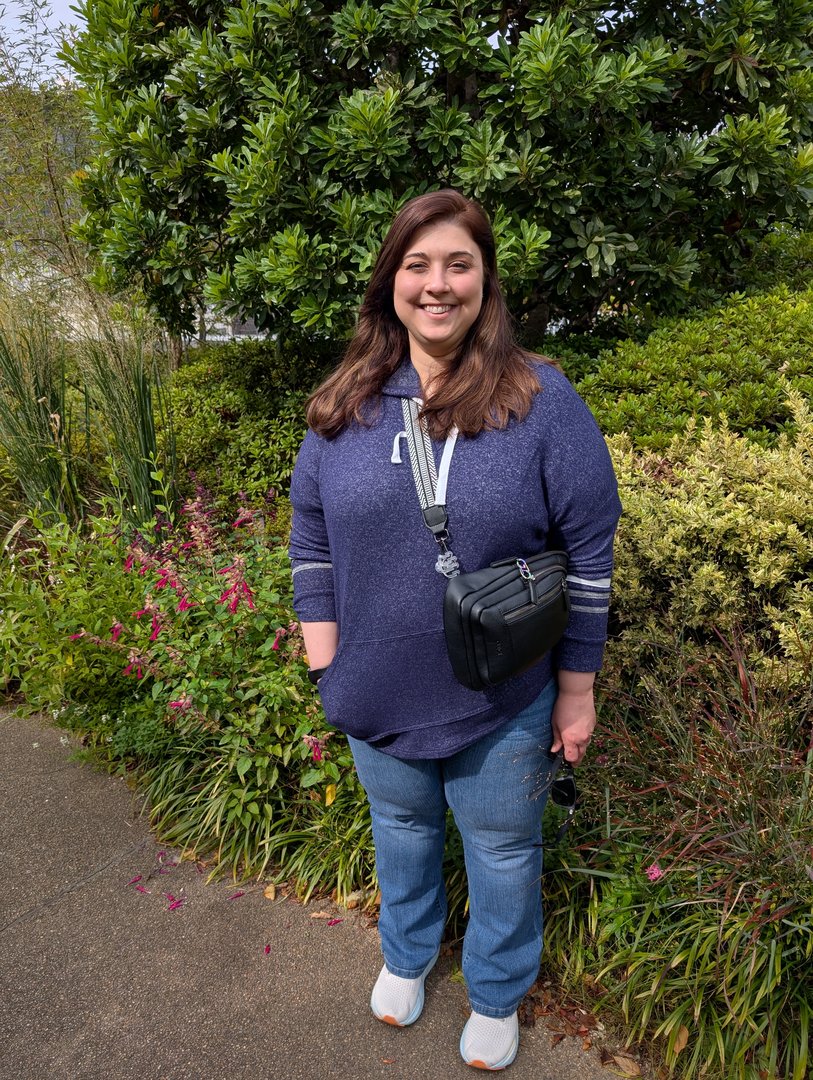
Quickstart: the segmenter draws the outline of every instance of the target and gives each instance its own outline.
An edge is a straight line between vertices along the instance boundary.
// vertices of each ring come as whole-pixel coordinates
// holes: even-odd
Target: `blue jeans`
[[[357,770],[370,802],[381,900],[379,927],[385,964],[391,973],[406,978],[418,978],[440,946],[446,915],[446,899],[442,871],[446,810],[451,808],[463,841],[471,909],[463,946],[463,970],[472,1009],[491,1018],[510,1017],[537,977],[542,947],[542,812],[560,759],[548,757],[552,741],[551,714],[558,690],[553,679],[538,698],[518,716],[464,750],[441,760],[406,760],[387,755],[364,742],[349,738]]]

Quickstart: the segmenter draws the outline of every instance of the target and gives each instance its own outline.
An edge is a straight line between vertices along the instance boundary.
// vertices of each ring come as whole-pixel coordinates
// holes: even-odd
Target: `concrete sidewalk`
[[[275,1076],[292,1080],[471,1080],[475,1073],[460,1061],[457,1045],[467,1014],[465,988],[451,978],[451,961],[442,961],[428,980],[425,1013],[413,1028],[398,1030],[373,1020],[368,1008],[368,995],[381,963],[376,930],[361,916],[318,901],[304,907],[291,899],[266,900],[259,885],[209,884],[192,863],[179,863],[154,841],[126,782],[71,760],[73,740],[41,721],[0,715],[0,868],[0,1078],[8,1080],[256,1080]],[[597,1050],[583,1051],[580,1039],[566,1039],[552,1049],[550,1032],[541,1024],[523,1029],[519,1056],[507,1075],[514,1080],[609,1080],[613,1073],[601,1067]],[[332,925],[319,912],[342,920]]]

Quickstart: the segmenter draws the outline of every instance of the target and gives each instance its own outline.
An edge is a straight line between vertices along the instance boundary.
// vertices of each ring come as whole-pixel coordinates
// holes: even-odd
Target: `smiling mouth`
[[[455,306],[450,304],[444,305],[421,305],[422,309],[431,314],[443,314],[451,310]]]

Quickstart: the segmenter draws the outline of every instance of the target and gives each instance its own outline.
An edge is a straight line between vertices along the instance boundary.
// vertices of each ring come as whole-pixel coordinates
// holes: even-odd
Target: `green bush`
[[[280,493],[287,491],[295,459],[305,429],[304,402],[311,388],[318,382],[330,360],[323,354],[315,354],[308,363],[293,359],[273,341],[257,340],[202,347],[190,354],[188,362],[177,372],[173,383],[172,400],[180,470],[193,474],[193,481],[187,481],[188,494],[196,483],[208,488],[221,508],[234,505],[241,492],[250,500],[262,499],[270,488]]]
[[[644,343],[625,342],[600,355],[596,367],[576,384],[606,435],[626,433],[637,447],[664,450],[674,435],[684,431],[694,418],[709,417],[718,422],[726,416],[730,429],[768,447],[792,421],[786,400],[788,385],[809,396],[813,390],[813,288],[795,294],[781,286],[768,293],[730,299],[724,306],[692,317],[662,322]]]
[[[656,317],[645,305],[619,312],[607,310],[600,314],[588,332],[554,333],[532,343],[536,351],[557,358],[572,382],[577,383],[594,372],[604,360],[611,364],[610,354],[616,347],[633,342],[643,346],[649,337],[661,328],[670,333],[686,319],[695,319],[722,307],[732,298],[769,292],[782,286],[794,292],[807,290],[813,277],[813,231],[802,232],[777,228],[752,247],[749,260],[738,267],[737,275],[720,282],[716,288],[694,289],[687,295],[679,317]],[[805,349],[804,339],[798,344]]]
[[[49,711],[83,735],[87,751],[110,768],[135,774],[149,796],[151,820],[164,839],[191,851],[216,852],[215,870],[260,872],[269,864],[291,873],[307,839],[313,852],[336,821],[334,852],[304,884],[306,889],[328,882],[350,890],[373,882],[369,821],[348,748],[324,731],[317,699],[307,678],[298,626],[292,622],[290,570],[282,534],[287,533],[288,508],[266,504],[254,512],[242,506],[231,528],[220,525],[202,496],[185,505],[182,524],[123,538],[120,520],[110,516],[93,519],[84,537],[64,523],[35,522],[36,536],[11,536],[0,558],[0,686],[23,693],[28,709]],[[351,859],[340,841],[349,833],[368,837]]]

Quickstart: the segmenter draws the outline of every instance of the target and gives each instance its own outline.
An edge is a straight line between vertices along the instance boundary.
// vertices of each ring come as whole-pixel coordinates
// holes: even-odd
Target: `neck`
[[[431,393],[432,384],[438,376],[442,374],[448,367],[454,355],[436,357],[413,347],[410,352],[410,357],[412,364],[419,376],[424,400],[427,400]]]

